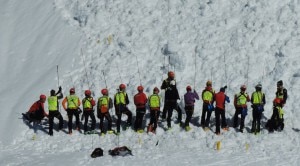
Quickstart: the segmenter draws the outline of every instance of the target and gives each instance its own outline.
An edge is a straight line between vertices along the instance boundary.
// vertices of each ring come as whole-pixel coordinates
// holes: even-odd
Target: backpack
[[[123,157],[128,155],[132,155],[132,154],[131,150],[127,147],[125,146],[121,146],[123,147],[117,147],[112,150],[110,150],[108,151],[111,156],[123,156]]]
[[[91,157],[94,158],[103,156],[103,150],[101,148],[97,148],[92,152]]]

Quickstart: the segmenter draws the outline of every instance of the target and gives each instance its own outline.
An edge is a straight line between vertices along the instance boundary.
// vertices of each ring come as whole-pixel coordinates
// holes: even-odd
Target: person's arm
[[[199,96],[197,92],[194,90],[194,95],[195,99],[199,100]]]
[[[78,106],[77,104],[78,108],[81,104],[81,102],[79,98],[78,99],[78,104],[77,102]]]
[[[129,103],[129,99],[127,94],[126,92],[125,99],[126,105],[130,104]]]
[[[62,102],[62,107],[63,105],[64,110],[67,110],[66,104],[67,102],[67,97],[65,97]]]
[[[283,91],[283,101],[284,103],[282,104],[285,104],[288,97],[287,93],[287,89],[284,88]]]

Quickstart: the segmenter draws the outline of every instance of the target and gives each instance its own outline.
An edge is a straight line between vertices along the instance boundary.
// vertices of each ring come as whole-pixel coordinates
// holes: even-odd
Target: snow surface
[[[300,14],[300,0],[263,0],[259,1],[249,0],[171,0],[102,1],[90,0],[55,0],[51,1],[33,0],[2,0],[0,8],[0,42],[1,68],[0,101],[1,107],[0,126],[0,165],[143,165],[286,165],[299,165],[300,161],[299,149],[300,139],[299,105],[300,75],[300,30],[299,26]],[[202,102],[198,100],[192,122],[192,131],[188,132],[183,131],[174,123],[172,131],[164,131],[167,122],[161,122],[156,135],[150,134],[138,134],[131,130],[121,131],[121,136],[109,135],[102,137],[95,135],[85,135],[75,132],[71,137],[64,132],[54,131],[54,137],[47,136],[48,125],[46,120],[33,141],[33,130],[23,123],[21,113],[26,112],[41,93],[48,94],[51,89],[57,89],[58,81],[63,88],[64,95],[68,95],[69,88],[75,86],[78,96],[83,97],[83,91],[90,88],[96,98],[100,96],[100,90],[107,86],[112,97],[120,83],[125,83],[131,101],[129,107],[135,115],[135,108],[132,102],[137,86],[142,84],[149,96],[155,86],[160,86],[168,70],[175,70],[177,83],[181,98],[184,94],[186,85],[191,85],[200,93],[208,79],[213,80],[213,86],[217,91],[221,86],[228,85],[227,94],[233,99],[234,94],[238,92],[241,84],[248,85],[248,93],[252,93],[256,84],[260,82],[266,95],[267,102],[262,120],[263,125],[272,114],[272,101],[275,95],[277,81],[282,79],[288,91],[289,97],[285,108],[285,131],[270,134],[264,129],[258,137],[249,133],[252,119],[250,111],[245,121],[247,132],[243,133],[236,132],[233,128],[217,137],[213,132],[215,130],[214,113],[211,119],[211,131],[206,132],[199,127]],[[125,145],[132,149],[134,156],[124,157],[112,157],[108,155],[107,150]],[[105,152],[103,157],[93,159],[89,156],[95,147],[101,147]],[[231,102],[227,107],[226,118],[231,126],[234,108]],[[220,140],[222,149],[216,151],[216,144]],[[63,117],[67,121],[66,112],[62,110]],[[57,76],[57,64],[59,68],[59,80]],[[177,120],[175,112],[172,120]],[[148,114],[145,124],[150,120]]]

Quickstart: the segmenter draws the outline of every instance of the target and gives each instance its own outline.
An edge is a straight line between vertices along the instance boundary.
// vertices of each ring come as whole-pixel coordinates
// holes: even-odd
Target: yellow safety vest
[[[211,102],[213,99],[213,95],[214,91],[213,90],[209,91],[207,90],[203,93],[202,97],[203,101],[207,101]]]
[[[283,99],[284,97],[283,89],[278,93],[276,93],[276,98],[278,98]]]
[[[149,98],[149,104],[150,108],[159,108],[160,106],[160,97],[156,94],[152,94]]]
[[[99,98],[98,101],[98,106],[99,108],[98,109],[102,112],[100,113],[104,113],[108,111],[109,107],[109,97],[107,96],[103,96]]]
[[[71,96],[67,96],[67,108],[70,109],[77,109],[78,108],[78,104],[79,98],[75,95],[69,95]]]
[[[253,104],[259,105],[260,104],[264,104],[262,103],[263,93],[261,92],[254,92],[252,95]]]
[[[126,92],[118,92],[115,97],[117,106],[119,104],[124,104],[125,105],[126,104],[125,100]]]
[[[48,97],[48,110],[51,111],[57,111],[58,109],[58,100],[57,96],[52,96]]]
[[[237,95],[236,93],[237,99],[237,105],[244,105],[248,102],[247,101],[248,94],[246,93],[243,94],[239,93]]]
[[[84,98],[83,101],[83,109],[91,109],[92,107],[92,106],[91,102],[93,98],[91,97],[87,98]]]

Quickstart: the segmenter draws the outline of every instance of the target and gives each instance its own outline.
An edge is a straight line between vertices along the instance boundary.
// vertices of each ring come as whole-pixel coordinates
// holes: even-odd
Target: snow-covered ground
[[[10,1],[2,0],[0,8],[0,44],[1,66],[0,103],[1,107],[0,126],[0,165],[142,165],[186,165],[190,164],[203,165],[299,165],[300,123],[299,103],[300,79],[300,31],[299,27],[300,13],[300,1],[290,0],[255,1],[251,0],[189,0],[142,0],[132,1],[60,0],[44,1],[40,0]],[[100,97],[100,90],[107,86],[112,97],[120,83],[125,83],[131,101],[129,107],[135,115],[135,108],[132,102],[137,86],[142,84],[149,96],[155,86],[160,86],[168,70],[175,70],[178,90],[182,98],[186,85],[192,85],[200,93],[205,86],[205,82],[210,78],[213,82],[213,87],[218,91],[221,86],[228,85],[227,93],[233,101],[234,94],[238,92],[241,84],[248,85],[248,93],[253,93],[255,84],[262,83],[267,102],[262,120],[263,125],[272,114],[272,101],[275,95],[277,81],[282,79],[288,91],[289,97],[285,108],[285,131],[269,134],[264,128],[261,134],[256,136],[249,133],[252,120],[251,111],[245,121],[247,132],[243,133],[236,132],[233,128],[219,136],[212,133],[215,129],[214,114],[211,119],[211,131],[206,132],[199,127],[202,102],[197,101],[190,132],[184,131],[174,123],[171,131],[164,131],[167,122],[161,122],[156,135],[150,134],[138,134],[131,130],[121,131],[121,136],[109,135],[102,137],[95,135],[84,135],[76,132],[71,136],[63,132],[55,131],[53,138],[47,135],[48,126],[46,122],[36,135],[36,139],[32,140],[33,130],[23,123],[21,113],[26,112],[41,93],[48,95],[51,89],[57,89],[58,80],[63,89],[64,95],[68,95],[69,88],[74,87],[81,98],[85,89],[92,89],[95,98]],[[112,157],[108,155],[107,150],[125,145],[131,148],[134,156],[124,157]],[[90,154],[97,147],[101,147],[105,152],[102,158],[91,159]],[[227,106],[226,118],[231,126],[234,108],[230,102]],[[220,140],[222,149],[216,151],[216,144]],[[66,112],[62,110],[63,117],[67,120]],[[57,75],[57,64],[59,68],[59,81]],[[150,120],[147,114],[145,125]],[[174,113],[174,121],[178,114]],[[127,120],[125,114],[122,120]]]

